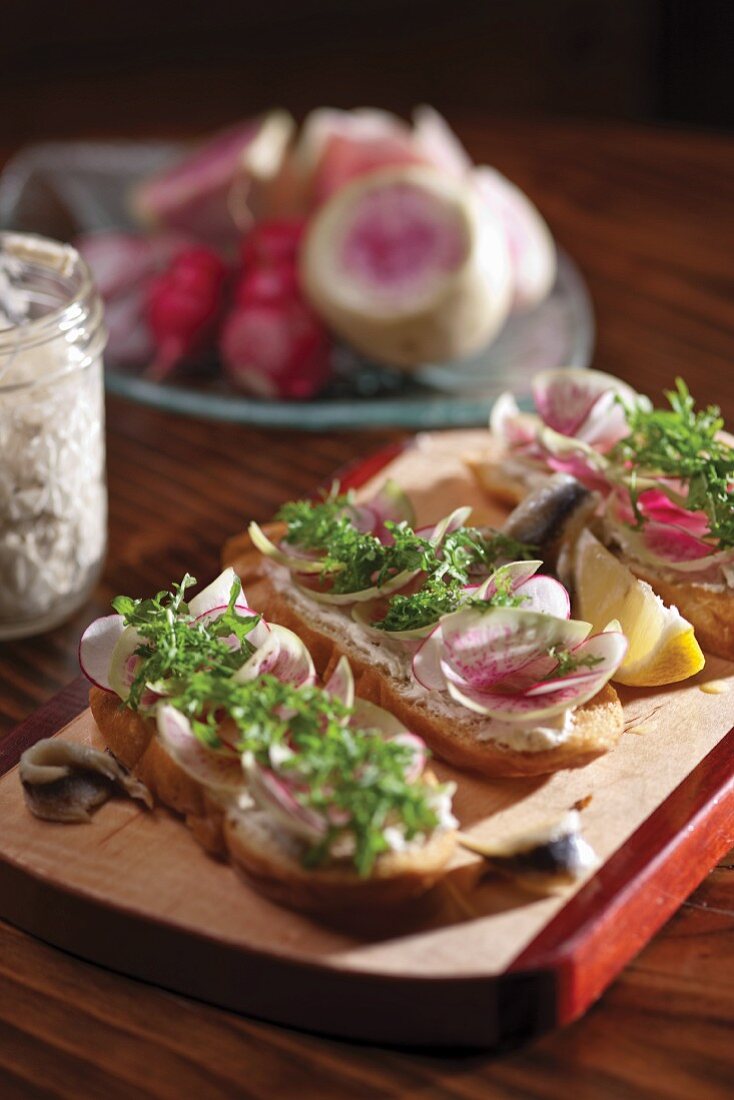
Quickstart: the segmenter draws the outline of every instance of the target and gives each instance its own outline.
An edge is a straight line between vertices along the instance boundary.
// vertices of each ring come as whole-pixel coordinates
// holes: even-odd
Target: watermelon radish
[[[503,236],[490,219],[483,217],[471,188],[426,167],[400,167],[374,172],[344,187],[323,205],[308,227],[301,252],[301,273],[304,290],[315,309],[338,334],[372,358],[408,368],[427,362],[456,359],[478,351],[497,332],[507,315],[511,290],[508,256]]]
[[[548,227],[535,206],[522,191],[494,168],[480,167],[471,171],[471,178],[488,212],[503,227],[509,251],[513,289],[512,310],[519,311],[531,309],[548,295],[555,280],[557,263],[555,245]]]
[[[254,210],[267,199],[267,191],[275,183],[294,129],[293,119],[286,112],[274,111],[261,118],[251,119],[219,133],[169,168],[145,180],[136,188],[131,197],[133,211],[142,223],[185,232],[214,247],[225,248],[236,245],[242,228],[251,222]]]

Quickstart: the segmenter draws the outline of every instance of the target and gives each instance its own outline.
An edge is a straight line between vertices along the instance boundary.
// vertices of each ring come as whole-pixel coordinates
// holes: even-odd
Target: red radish
[[[143,223],[184,231],[213,246],[224,249],[235,245],[241,231],[237,223],[252,222],[253,208],[266,201],[268,191],[277,181],[294,128],[293,119],[286,112],[274,111],[262,118],[252,119],[220,132],[171,167],[146,180],[133,192],[131,203],[134,211]],[[237,220],[232,216],[232,205],[241,207]]]
[[[245,306],[255,303],[268,303],[277,304],[300,298],[300,290],[296,267],[290,262],[271,267],[259,267],[245,272],[236,285],[234,292],[234,300],[237,305]]]
[[[247,393],[266,398],[307,399],[319,392],[329,380],[331,372],[329,337],[325,329],[308,309],[298,301],[280,303],[266,302],[237,306],[227,318],[221,332],[219,347],[224,366],[233,384]]]
[[[170,268],[153,282],[149,291],[147,316],[156,347],[156,359],[149,372],[150,377],[160,380],[170,373],[178,363],[203,352],[212,338],[221,311],[226,274],[225,264],[215,252],[203,247],[195,247],[181,253],[173,262]]]
[[[305,225],[303,219],[270,219],[259,223],[244,237],[240,254],[245,270],[254,267],[279,267],[286,263],[294,263],[296,258]]]

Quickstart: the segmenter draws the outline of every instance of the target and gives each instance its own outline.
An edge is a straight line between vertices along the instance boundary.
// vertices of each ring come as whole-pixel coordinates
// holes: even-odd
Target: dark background
[[[732,56],[734,45],[734,4],[729,0],[263,0],[248,2],[151,0],[126,4],[106,0],[0,1],[0,142],[7,147],[45,138],[100,134],[154,134],[202,131],[276,104],[301,114],[315,105],[380,105],[403,111],[418,102],[430,102],[451,117],[524,115],[589,117],[727,128],[734,123]]]

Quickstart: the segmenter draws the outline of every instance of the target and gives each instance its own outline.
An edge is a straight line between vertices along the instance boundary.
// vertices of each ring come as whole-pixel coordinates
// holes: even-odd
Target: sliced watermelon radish
[[[253,680],[264,674],[270,674],[282,681],[298,687],[315,683],[315,671],[312,659],[304,643],[292,631],[276,624],[271,624],[266,640],[244,664],[233,674],[234,682],[242,683]]]
[[[353,707],[355,696],[355,687],[353,674],[348,659],[342,655],[324,686],[324,690],[327,694],[343,703],[348,708]]]
[[[174,707],[166,704],[158,707],[156,714],[156,723],[159,740],[167,752],[188,775],[210,789],[223,794],[233,794],[245,786],[245,779],[239,755],[236,751],[226,748],[216,750],[205,745],[195,735],[188,718]]]
[[[85,630],[80,640],[78,652],[80,666],[85,676],[96,686],[108,692],[115,691],[109,679],[113,652],[124,631],[124,619],[122,615],[114,614],[94,620]]]
[[[484,346],[506,318],[510,291],[508,258],[502,234],[482,213],[470,187],[428,167],[401,167],[372,172],[340,189],[322,206],[308,228],[301,254],[301,271],[304,290],[316,310],[337,333],[374,358],[405,367],[463,357]]]
[[[535,206],[522,191],[494,168],[480,167],[471,171],[471,177],[489,216],[502,227],[509,251],[512,289],[512,309],[518,311],[531,309],[548,296],[555,280],[557,265],[555,245],[548,227]]]
[[[231,205],[233,188],[237,187],[238,205],[244,206],[246,212],[241,221],[249,220],[253,189],[271,183],[280,171],[285,151],[293,130],[293,121],[285,112],[275,111],[265,116],[240,123],[217,134],[169,168],[144,181],[134,191],[131,199],[133,210],[142,222],[184,232],[215,247],[226,248],[237,244],[242,228],[233,219]]]
[[[288,832],[314,845],[323,839],[327,831],[326,819],[314,811],[299,802],[292,787],[280,774],[259,764],[251,753],[245,753],[242,761],[250,793],[259,807],[270,815]]]

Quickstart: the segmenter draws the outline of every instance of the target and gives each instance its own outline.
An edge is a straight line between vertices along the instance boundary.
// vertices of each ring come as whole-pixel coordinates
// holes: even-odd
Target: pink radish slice
[[[187,774],[207,787],[220,792],[233,792],[245,787],[245,778],[238,753],[228,750],[215,750],[206,746],[195,735],[187,717],[169,704],[158,707],[156,718],[158,735],[165,749]]]
[[[233,678],[235,682],[247,682],[265,674],[273,675],[285,683],[298,687],[315,683],[315,671],[312,659],[305,645],[292,631],[276,624],[270,624],[270,629],[266,640],[246,662],[238,669]]]
[[[523,598],[522,609],[552,616],[557,618],[570,619],[570,596],[562,584],[554,578],[543,576],[535,576],[515,587],[514,593]]]
[[[245,754],[243,762],[250,792],[260,808],[273,816],[278,823],[290,833],[299,837],[310,843],[317,843],[326,835],[327,827],[325,819],[319,814],[308,808],[301,805],[291,787],[273,771],[258,764],[250,754]]]
[[[556,273],[556,253],[553,239],[545,222],[529,198],[517,187],[493,168],[481,167],[472,170],[471,177],[489,217],[502,226],[508,246],[514,291],[512,308],[519,311],[532,308],[547,296],[553,285]]]
[[[212,609],[228,605],[233,586],[238,582],[238,576],[230,566],[188,602],[189,613],[195,619],[200,617]],[[237,607],[247,607],[247,601],[244,593],[241,589],[235,603]]]
[[[662,560],[679,563],[704,559],[712,555],[715,548],[686,530],[663,523],[648,521],[642,529],[642,535],[646,549]]]
[[[558,619],[531,611],[516,609],[497,608],[484,612],[465,608],[442,619],[443,659],[460,677],[477,688],[486,689],[516,673],[536,657],[546,652],[551,646],[558,645],[573,648],[586,638],[590,629],[590,624],[573,620]]]
[[[123,699],[127,699],[141,659],[134,653],[138,648],[145,644],[145,640],[134,627],[126,626],[120,635],[116,643],[111,656],[109,670],[109,682],[113,691]]]
[[[342,243],[341,265],[353,281],[377,297],[401,294],[411,299],[418,298],[435,279],[458,269],[466,256],[467,247],[465,226],[457,211],[436,200],[427,192],[407,182],[396,181],[365,195],[356,209]]]
[[[96,686],[108,692],[114,692],[109,677],[111,661],[114,650],[124,630],[124,620],[122,615],[115,614],[94,620],[86,629],[80,640],[78,652],[80,666],[85,676]]]
[[[229,199],[232,187],[243,175],[248,178],[247,161],[255,150],[255,144],[281,115],[278,111],[262,118],[249,120],[220,132],[169,168],[143,182],[133,194],[133,206],[144,221],[189,233],[203,242],[225,248],[236,243],[240,235],[230,212]]]
[[[324,564],[322,560],[307,556],[302,552],[290,549],[287,543],[275,544],[262,530],[258,524],[253,521],[248,528],[248,533],[254,546],[265,556],[278,563],[284,565],[292,571],[302,574],[318,574],[324,572]]]
[[[407,783],[415,783],[423,773],[427,759],[427,752],[425,744],[421,738],[412,733],[405,731],[388,739],[393,743],[401,745],[409,749],[411,753],[411,759],[405,768],[404,775]]]
[[[449,175],[459,178],[466,176],[473,169],[473,163],[461,143],[442,116],[433,108],[424,104],[413,111],[414,131],[414,145],[427,161]]]
[[[612,400],[617,394],[628,404],[634,404],[639,398],[633,389],[618,379],[603,372],[573,368],[560,368],[542,372],[534,378],[532,389],[535,405],[545,424],[562,435],[575,437],[589,419],[600,400],[605,399],[595,414],[598,420],[603,412],[610,421],[610,438],[613,443],[627,433],[623,409]]]
[[[324,686],[324,692],[351,708],[354,702],[355,692],[354,677],[349,663],[346,657],[342,656]]]
[[[504,721],[535,722],[553,717],[570,707],[579,706],[593,698],[609,680],[623,659],[627,648],[627,640],[617,631],[594,636],[573,651],[580,658],[590,655],[602,657],[602,662],[592,670],[571,674],[567,677],[542,683],[523,692],[512,694],[483,690],[466,684],[460,686],[449,680],[448,687],[449,693],[457,702],[478,713]]]
[[[509,393],[502,393],[494,403],[490,416],[490,430],[493,436],[507,445],[513,447],[519,447],[531,445],[535,440],[539,419],[536,415],[521,412],[513,395]]]

